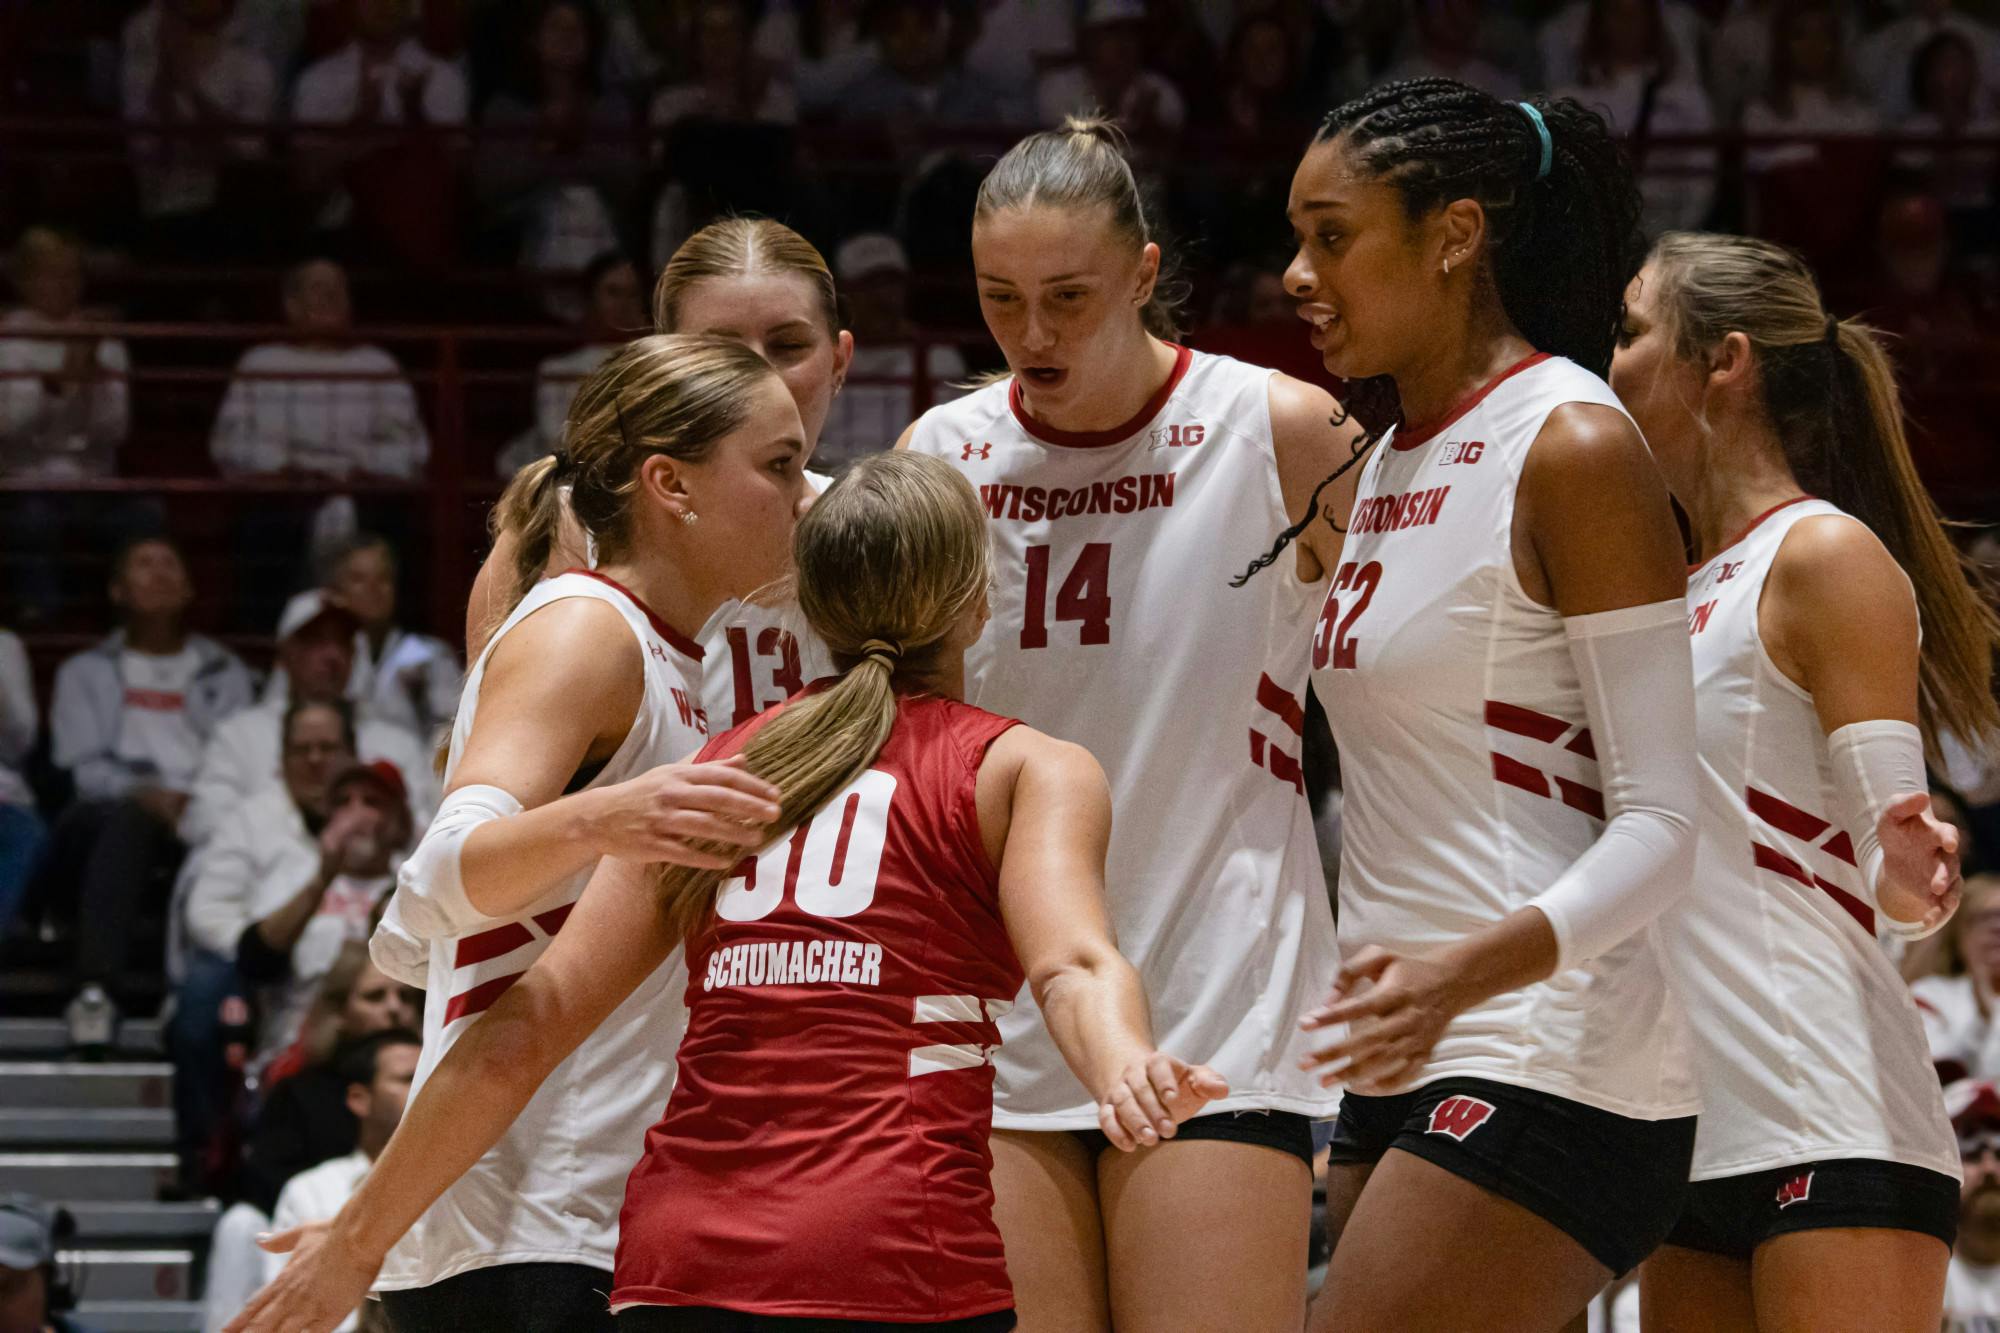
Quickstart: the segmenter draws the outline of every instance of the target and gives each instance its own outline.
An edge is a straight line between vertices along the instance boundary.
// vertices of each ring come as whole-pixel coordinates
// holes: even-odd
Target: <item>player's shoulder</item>
[[[1895,607],[1914,607],[1912,586],[1904,570],[1877,535],[1864,522],[1843,512],[1822,510],[1797,516],[1784,531],[1772,559],[1770,578],[1772,588],[1784,602],[1794,598],[1830,609],[1872,607],[1879,613]]]
[[[1010,376],[985,384],[962,397],[938,404],[925,411],[909,428],[907,447],[922,452],[936,452],[992,432],[996,427],[1011,423],[1010,394],[1014,379]]]
[[[1024,724],[1010,726],[993,740],[987,751],[986,762],[1012,770],[1015,775],[1032,774],[1039,785],[1044,783],[1073,792],[1081,799],[1098,792],[1108,794],[1108,780],[1101,765],[1089,749],[1080,744],[1055,737]]]

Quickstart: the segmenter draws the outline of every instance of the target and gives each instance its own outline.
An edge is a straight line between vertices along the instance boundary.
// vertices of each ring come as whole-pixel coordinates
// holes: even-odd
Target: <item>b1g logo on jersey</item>
[[[1448,441],[1443,448],[1438,459],[1438,467],[1460,464],[1476,464],[1483,455],[1486,445],[1484,441]]]
[[[971,461],[975,459],[982,461],[990,460],[993,446],[990,442],[983,442],[976,445],[971,442],[964,442],[962,446],[961,461]]]
[[[1775,1196],[1778,1209],[1783,1209],[1808,1200],[1813,1179],[1814,1172],[1806,1171],[1788,1179],[1779,1186]]]
[[[1205,424],[1173,424],[1153,429],[1152,434],[1152,449],[1171,448],[1192,448],[1203,444],[1206,435]]]
[[[1445,1134],[1461,1142],[1486,1122],[1496,1109],[1493,1105],[1483,1100],[1463,1095],[1455,1095],[1438,1104],[1432,1111],[1427,1133]]]

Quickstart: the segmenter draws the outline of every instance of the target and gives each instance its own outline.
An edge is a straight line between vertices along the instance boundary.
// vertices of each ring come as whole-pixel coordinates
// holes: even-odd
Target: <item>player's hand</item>
[[[1877,902],[1885,915],[1906,926],[1921,924],[1927,931],[1942,925],[1957,909],[1962,889],[1958,829],[1935,817],[1928,792],[1909,792],[1891,801],[1877,823],[1877,834],[1884,858],[1877,886]]]
[[[382,1258],[361,1253],[335,1231],[333,1223],[321,1220],[258,1239],[261,1247],[269,1252],[291,1254],[290,1262],[224,1327],[224,1333],[330,1333],[367,1298]]]
[[[665,764],[626,782],[603,788],[593,820],[592,837],[605,855],[637,863],[664,862],[706,869],[729,869],[745,852],[760,846],[769,838],[769,826],[780,817],[780,793],[776,786],[750,772],[739,755],[719,762]],[[719,852],[693,845],[697,842],[717,843],[730,850]]]
[[[1391,1091],[1422,1068],[1449,1023],[1465,1006],[1446,967],[1423,959],[1401,957],[1372,946],[1361,950],[1343,964],[1327,1003],[1300,1020],[1301,1029],[1311,1032],[1346,1024],[1349,1028],[1343,1037],[1300,1061],[1301,1069],[1325,1068],[1322,1087],[1344,1082],[1356,1091],[1370,1094]]]
[[[1099,1126],[1114,1147],[1127,1152],[1174,1137],[1176,1125],[1196,1115],[1211,1101],[1227,1096],[1229,1089],[1226,1079],[1205,1065],[1191,1065],[1175,1057],[1156,1051],[1127,1065],[1108,1094],[1099,1101]]]

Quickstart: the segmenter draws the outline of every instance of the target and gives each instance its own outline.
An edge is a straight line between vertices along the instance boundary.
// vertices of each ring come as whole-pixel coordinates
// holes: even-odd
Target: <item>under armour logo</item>
[[[991,443],[984,443],[976,446],[970,442],[965,442],[962,447],[962,461],[970,461],[976,456],[982,460],[988,460],[993,447]]]
[[[648,640],[647,645],[649,651],[654,658],[663,662],[671,661],[668,654],[660,643]]]

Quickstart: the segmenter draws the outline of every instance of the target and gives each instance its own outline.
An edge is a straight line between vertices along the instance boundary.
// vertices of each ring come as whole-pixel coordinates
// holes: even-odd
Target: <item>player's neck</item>
[[[1740,539],[1763,514],[1805,493],[1784,457],[1782,446],[1766,424],[1745,422],[1719,425],[1711,436],[1702,467],[1676,494],[1687,514],[1695,543],[1697,564],[1706,562],[1730,544]]]
[[[637,562],[613,562],[600,565],[597,572],[628,590],[654,615],[688,640],[696,639],[708,620],[727,598],[722,591],[704,588],[700,580],[691,578],[672,561],[649,561],[642,564]]]
[[[1404,423],[1412,429],[1441,422],[1469,398],[1536,350],[1496,308],[1488,312],[1476,306],[1469,318],[1465,340],[1441,355],[1429,357],[1420,365],[1394,374]]]
[[[1091,384],[1105,386],[1101,392],[1078,393],[1068,403],[1052,408],[1038,402],[1030,387],[1022,383],[1022,398],[1030,415],[1039,423],[1063,432],[1084,433],[1114,430],[1132,421],[1170,378],[1180,353],[1172,346],[1144,332],[1129,348],[1103,365],[1092,368]]]

